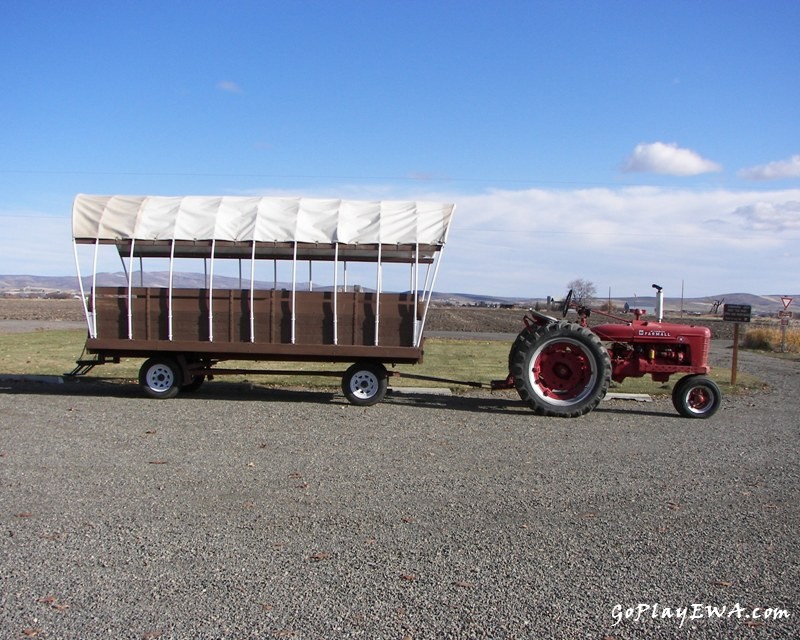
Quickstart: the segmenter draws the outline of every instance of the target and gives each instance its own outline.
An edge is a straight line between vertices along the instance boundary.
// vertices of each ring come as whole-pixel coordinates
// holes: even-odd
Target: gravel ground
[[[450,397],[397,396],[369,409],[350,406],[339,394],[258,388],[215,381],[195,393],[164,402],[144,399],[135,386],[97,383],[39,384],[3,382],[0,389],[0,638],[598,638],[800,638],[798,530],[800,363],[741,353],[739,368],[767,380],[771,389],[726,398],[722,411],[707,421],[680,420],[667,399],[647,404],[612,401],[578,420],[537,418],[511,393],[476,393]],[[784,608],[791,617],[780,620],[747,619],[753,608]],[[693,604],[727,608],[724,619],[711,619]],[[716,343],[712,363],[728,365],[731,351]],[[623,619],[627,609],[653,605],[638,619]],[[665,606],[674,617],[686,606],[697,618],[661,618]]]

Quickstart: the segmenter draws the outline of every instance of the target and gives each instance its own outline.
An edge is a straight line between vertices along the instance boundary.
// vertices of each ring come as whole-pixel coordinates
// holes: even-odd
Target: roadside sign
[[[784,309],[787,309],[790,304],[792,303],[793,299],[792,297],[784,296],[780,298],[782,303],[783,303]]]
[[[793,317],[793,311],[782,310],[778,312],[778,317],[787,319]]]
[[[780,321],[780,325],[783,327],[787,327],[789,324],[789,318],[787,317],[782,317]]]
[[[725,304],[723,307],[723,321],[742,322],[750,322],[751,316],[751,305]]]

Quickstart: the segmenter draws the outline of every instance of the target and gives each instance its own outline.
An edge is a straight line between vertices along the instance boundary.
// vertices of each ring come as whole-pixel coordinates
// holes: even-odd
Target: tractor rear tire
[[[510,372],[519,395],[538,415],[560,417],[577,417],[592,411],[604,397],[610,384],[611,370],[610,358],[600,339],[588,329],[572,323],[557,322],[546,325],[534,331],[512,346]]]
[[[673,404],[680,415],[686,418],[705,419],[714,415],[721,405],[722,395],[718,385],[711,379],[703,375],[689,375],[680,379],[673,388],[672,397]]]
[[[530,326],[532,327],[526,327],[519,333],[510,349],[508,359],[508,369],[511,371],[515,357],[520,348],[524,347],[530,339],[532,334],[537,330],[537,327]]]

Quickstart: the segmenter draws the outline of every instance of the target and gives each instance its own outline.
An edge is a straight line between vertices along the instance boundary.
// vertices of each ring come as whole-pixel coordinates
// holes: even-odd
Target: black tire
[[[586,414],[595,408],[604,397],[610,384],[611,370],[610,359],[599,338],[588,329],[576,324],[559,322],[544,326],[529,335],[522,344],[512,347],[512,362],[510,370],[520,397],[539,415],[561,417],[575,417]]]
[[[196,375],[192,377],[190,382],[181,386],[180,389],[181,392],[188,392],[190,393],[196,391],[201,387],[205,380],[205,375]]]
[[[702,419],[708,418],[715,414],[721,405],[722,395],[718,385],[705,375],[689,375],[680,379],[673,388],[672,397],[673,404],[680,415],[685,418]]]
[[[354,405],[365,406],[373,405],[383,400],[387,392],[388,382],[387,369],[380,363],[359,362],[349,367],[342,378],[342,391],[349,402]]]
[[[524,346],[536,329],[535,327],[530,327],[526,326],[518,335],[515,340],[510,349],[508,359],[508,369],[511,371],[514,359],[520,348]]]
[[[152,357],[145,361],[139,372],[139,382],[145,394],[151,398],[164,399],[175,397],[181,388],[183,380],[182,370],[174,359],[167,357]]]

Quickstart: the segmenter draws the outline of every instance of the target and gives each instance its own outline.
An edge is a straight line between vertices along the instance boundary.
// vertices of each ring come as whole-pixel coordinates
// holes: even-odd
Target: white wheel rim
[[[715,405],[715,398],[709,389],[701,385],[688,388],[684,394],[684,403],[690,413],[697,415],[703,415],[712,410]]]
[[[354,397],[364,400],[370,399],[377,394],[379,387],[379,380],[374,374],[366,370],[362,370],[354,374],[350,380],[350,390]]]
[[[172,369],[164,365],[159,364],[149,368],[146,375],[146,381],[149,388],[158,391],[165,391],[171,388],[174,384],[174,375]]]

